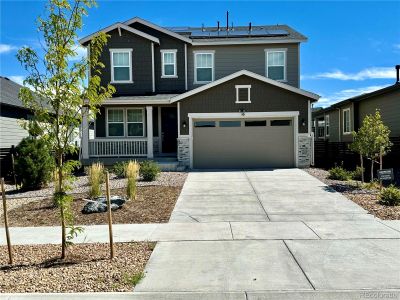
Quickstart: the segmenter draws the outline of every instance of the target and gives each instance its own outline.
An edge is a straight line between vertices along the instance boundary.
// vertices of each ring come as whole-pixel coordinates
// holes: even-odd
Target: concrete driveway
[[[400,231],[395,227],[375,219],[364,210],[307,173],[298,169],[281,169],[264,171],[190,172],[169,222],[181,227],[180,232],[170,232],[171,237],[176,236],[181,238],[158,243],[146,267],[146,277],[135,289],[136,296],[150,297],[148,293],[168,293],[171,299],[360,299],[364,290],[383,293],[387,290],[400,298]]]

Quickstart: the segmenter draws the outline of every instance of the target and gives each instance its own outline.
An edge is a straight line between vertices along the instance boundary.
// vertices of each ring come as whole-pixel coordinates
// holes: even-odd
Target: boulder
[[[107,210],[107,202],[106,197],[99,197],[94,199],[94,200],[87,203],[85,205],[82,210],[82,213],[85,214],[97,213],[106,212]],[[111,210],[116,210],[122,207],[126,200],[118,196],[114,196],[110,198],[111,204]]]

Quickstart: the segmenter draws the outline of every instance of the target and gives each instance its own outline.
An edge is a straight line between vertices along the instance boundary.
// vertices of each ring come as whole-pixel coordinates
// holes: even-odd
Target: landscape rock
[[[85,214],[97,213],[106,212],[107,210],[107,202],[106,197],[99,197],[87,203],[86,203],[82,210],[82,213]],[[126,200],[118,196],[112,196],[110,200],[111,202],[111,210],[116,210],[122,207]]]

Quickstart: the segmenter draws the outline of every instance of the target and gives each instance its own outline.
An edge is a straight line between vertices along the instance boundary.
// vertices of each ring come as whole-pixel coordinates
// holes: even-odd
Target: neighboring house
[[[27,120],[32,117],[32,113],[28,109],[24,108],[22,101],[18,98],[19,91],[22,86],[5,77],[0,76],[0,146],[1,174],[4,175],[7,171],[10,164],[10,159],[9,154],[12,147],[18,145],[21,140],[29,135],[27,131],[22,128],[19,121],[22,119]]]
[[[316,94],[300,89],[300,44],[308,39],[287,25],[237,27],[165,28],[136,17],[123,23],[116,23],[100,31],[109,33],[110,38],[100,57],[105,66],[101,78],[103,84],[111,83],[116,87],[116,93],[104,102],[95,121],[95,136],[90,140],[88,131],[89,121],[85,114],[82,129],[81,159],[84,164],[99,160],[109,165],[119,160],[147,158],[159,161],[166,157],[184,166],[192,168],[253,168],[310,166],[312,154],[311,123],[311,104],[320,98]],[[86,48],[95,33],[79,41]]]
[[[324,109],[313,112],[313,129],[316,140],[325,140],[331,142],[352,142],[353,139],[352,132],[358,130],[362,125],[363,120],[366,115],[374,114],[377,109],[379,110],[384,124],[388,126],[391,131],[390,138],[400,137],[400,91],[399,72],[400,66],[396,66],[397,76],[396,82],[392,85],[373,92],[364,94],[344,100]]]

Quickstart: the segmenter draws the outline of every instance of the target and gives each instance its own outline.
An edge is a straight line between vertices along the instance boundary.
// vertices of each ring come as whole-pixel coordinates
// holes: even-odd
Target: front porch
[[[174,169],[178,166],[177,155],[178,119],[177,106],[164,105],[156,106],[144,106],[133,105],[115,106],[107,105],[101,109],[100,113],[96,119],[94,128],[90,135],[89,130],[88,118],[84,114],[82,128],[81,159],[82,165],[88,165],[95,161],[100,161],[106,165],[112,165],[119,161],[125,161],[131,159],[141,160],[150,159],[158,162],[163,169]]]

